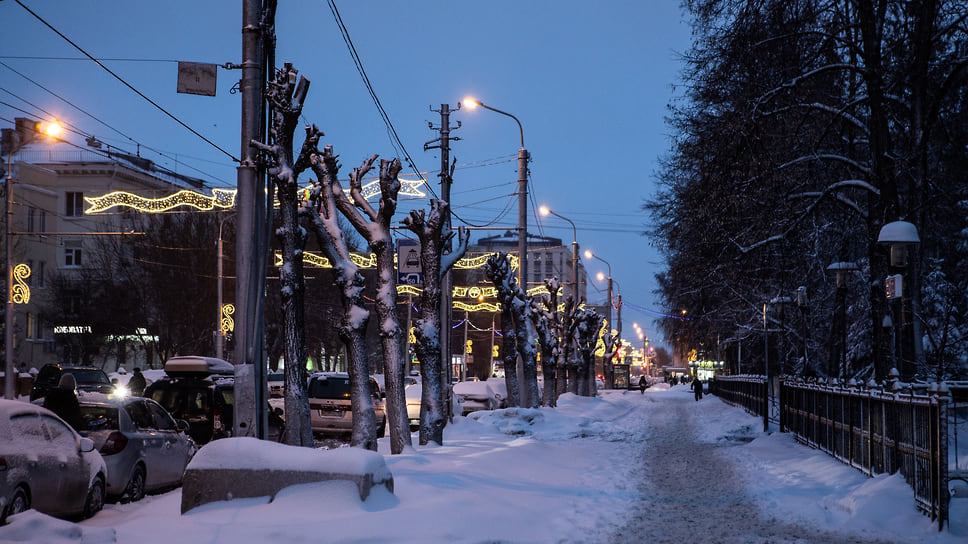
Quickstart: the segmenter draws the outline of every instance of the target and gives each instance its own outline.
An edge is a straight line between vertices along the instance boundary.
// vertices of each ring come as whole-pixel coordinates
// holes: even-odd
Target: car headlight
[[[130,389],[124,385],[116,385],[113,391],[110,396],[118,398],[123,398],[127,397],[131,395]]]

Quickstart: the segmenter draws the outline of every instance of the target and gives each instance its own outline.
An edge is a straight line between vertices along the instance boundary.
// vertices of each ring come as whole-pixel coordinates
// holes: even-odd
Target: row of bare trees
[[[346,348],[353,415],[352,445],[376,450],[377,428],[368,382],[369,370],[365,334],[370,315],[363,298],[364,278],[350,256],[347,233],[338,218],[343,217],[377,256],[375,311],[377,315],[386,384],[386,409],[392,454],[400,453],[412,445],[406,409],[402,331],[396,312],[396,281],[392,224],[400,188],[398,159],[379,161],[380,200],[374,207],[362,193],[362,178],[373,169],[377,155],[369,157],[351,173],[348,195],[338,181],[340,165],[331,145],[319,148],[322,131],[309,125],[297,155],[294,138],[310,83],[287,63],[268,86],[267,95],[273,111],[269,142],[252,142],[264,155],[279,205],[279,225],[276,232],[282,255],[280,274],[286,384],[287,444],[312,446],[312,439],[306,387],[305,284],[302,260],[308,233],[312,233],[333,268],[343,310],[337,331]],[[581,394],[594,394],[593,351],[603,319],[598,314],[578,308],[572,300],[566,302],[565,318],[558,318],[557,302],[558,280],[549,280],[550,300],[529,300],[514,280],[507,255],[496,254],[486,263],[486,273],[497,289],[501,303],[510,403],[531,408],[554,404],[560,391],[554,376],[572,375],[571,388]],[[419,443],[441,443],[448,413],[447,392],[441,379],[445,367],[440,348],[442,279],[466,250],[470,233],[461,227],[456,233],[447,226],[449,203],[434,199],[429,210],[413,210],[401,223],[421,241],[420,259],[424,282],[415,329],[415,350],[423,372]],[[536,329],[549,364],[544,365],[545,399],[541,398],[537,381]],[[300,176],[309,169],[315,176],[308,196],[301,192]],[[568,357],[574,343],[583,360],[573,364]],[[458,242],[452,252],[443,251],[456,236]],[[517,358],[521,360],[521,380],[515,371]]]

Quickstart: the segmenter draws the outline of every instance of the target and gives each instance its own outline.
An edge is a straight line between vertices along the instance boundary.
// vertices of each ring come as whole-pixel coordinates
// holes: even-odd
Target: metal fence
[[[709,384],[711,393],[716,395],[731,404],[742,407],[749,413],[758,416],[768,416],[768,409],[767,380],[761,376],[754,376],[739,375],[735,376],[716,376]]]
[[[947,518],[948,446],[947,402],[945,397],[832,387],[809,384],[781,382],[779,388],[780,430],[794,433],[798,441],[819,449],[869,475],[900,472],[914,491],[918,508],[939,522],[939,530]]]
[[[947,519],[949,467],[948,452],[949,423],[948,404],[946,396],[910,394],[786,382],[780,380],[778,391],[779,421],[781,432],[793,432],[799,442],[817,448],[871,476],[876,474],[900,472],[914,491],[918,508],[937,521],[940,530]],[[709,384],[712,393],[754,415],[769,417],[768,381],[762,376],[718,376]],[[951,425],[957,438],[957,425]]]

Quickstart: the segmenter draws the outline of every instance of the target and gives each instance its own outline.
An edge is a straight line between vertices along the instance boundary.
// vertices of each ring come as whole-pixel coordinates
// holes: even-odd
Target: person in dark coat
[[[641,375],[638,384],[639,389],[641,394],[644,394],[644,392],[647,387],[647,382],[645,376],[643,375],[642,377]]]
[[[83,427],[83,421],[76,392],[76,379],[71,373],[63,373],[56,388],[50,390],[45,397],[43,407],[53,412],[59,416],[67,423],[76,430],[81,430]]]
[[[695,376],[692,383],[692,387],[694,391],[695,396],[695,400],[697,401],[701,400],[703,393],[703,383],[699,376]]]
[[[132,396],[142,396],[146,385],[146,380],[139,366],[133,369],[133,375],[129,380],[127,386]]]

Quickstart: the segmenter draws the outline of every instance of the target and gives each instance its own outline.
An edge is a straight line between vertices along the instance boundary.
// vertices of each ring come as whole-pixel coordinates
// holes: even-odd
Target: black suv
[[[200,357],[175,357],[166,362],[165,369],[167,375],[151,383],[144,391],[144,396],[158,402],[176,419],[182,419],[188,422],[190,428],[188,433],[197,444],[201,445],[215,439],[231,436],[233,424],[234,386],[234,367],[229,363],[216,359]]]
[[[177,420],[182,419],[189,423],[188,435],[200,446],[213,440],[232,436],[234,409],[234,365],[220,359],[197,356],[172,357],[165,364],[166,376],[153,382],[145,389],[144,396],[158,402]],[[284,426],[284,420],[276,411],[269,411],[268,439],[275,441],[280,439]]]
[[[114,385],[104,371],[95,367],[84,367],[64,366],[56,362],[55,364],[47,364],[42,367],[35,379],[30,396],[30,401],[45,397],[49,391],[57,387],[62,375],[66,373],[72,374],[76,381],[76,389],[80,391],[97,392],[107,394],[111,394],[115,389]]]

